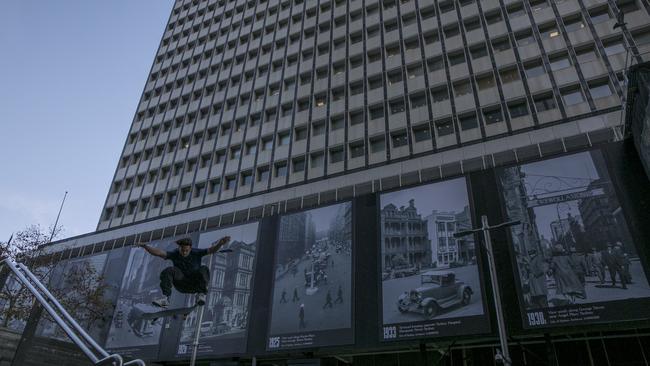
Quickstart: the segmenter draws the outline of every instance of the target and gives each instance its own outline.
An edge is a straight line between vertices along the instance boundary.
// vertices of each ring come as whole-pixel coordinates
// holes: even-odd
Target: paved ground
[[[421,280],[420,275],[415,275],[410,277],[386,280],[382,282],[383,296],[383,324],[389,324],[411,322],[426,320],[420,313],[400,313],[396,305],[399,297],[402,293],[421,286]],[[456,279],[463,282],[471,287],[474,292],[470,302],[467,306],[456,305],[442,311],[435,319],[442,319],[484,314],[481,302],[480,283],[478,273],[478,267],[475,265],[450,269],[456,273]]]
[[[323,330],[347,328],[351,327],[351,283],[352,275],[351,270],[352,264],[350,255],[345,253],[336,253],[332,248],[330,260],[334,259],[334,266],[329,265],[326,270],[328,278],[328,285],[319,285],[318,291],[312,295],[306,295],[304,281],[304,268],[311,272],[311,260],[302,259],[298,264],[298,270],[295,276],[289,273],[276,280],[274,290],[270,334],[282,334]],[[339,284],[342,288],[343,294],[343,304],[334,304],[332,308],[323,308],[326,301],[326,295],[329,289],[332,298],[332,302],[336,301]],[[299,311],[301,303],[305,305],[305,328],[299,329]],[[294,288],[298,290],[299,301],[292,301]],[[286,290],[286,303],[280,303],[283,290]]]

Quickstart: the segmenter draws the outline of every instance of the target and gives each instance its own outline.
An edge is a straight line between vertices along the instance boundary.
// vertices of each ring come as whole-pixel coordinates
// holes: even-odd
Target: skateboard
[[[142,313],[140,317],[145,320],[149,320],[153,323],[160,318],[171,317],[175,319],[181,314],[184,320],[193,310],[200,305],[195,305],[190,307],[176,308],[167,309],[161,308],[162,310],[155,312],[148,312]]]

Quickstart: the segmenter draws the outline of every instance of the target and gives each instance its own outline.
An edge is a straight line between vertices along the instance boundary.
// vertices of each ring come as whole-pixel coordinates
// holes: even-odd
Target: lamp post
[[[511,365],[511,359],[509,354],[507,336],[501,301],[501,297],[497,280],[496,269],[491,240],[490,230],[512,226],[519,225],[521,221],[510,221],[495,225],[489,226],[487,215],[482,215],[481,218],[482,227],[458,232],[453,235],[457,238],[474,234],[479,232],[483,233],[484,242],[488,258],[489,269],[493,293],[493,297],[497,318],[498,329],[500,342],[501,354],[497,353],[497,361],[501,361],[505,365]]]

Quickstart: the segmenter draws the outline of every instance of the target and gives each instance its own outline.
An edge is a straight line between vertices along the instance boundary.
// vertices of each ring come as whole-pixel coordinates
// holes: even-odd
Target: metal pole
[[[503,310],[501,302],[501,297],[497,280],[496,267],[493,252],[490,233],[490,228],[488,223],[488,219],[486,215],[482,215],[481,218],[482,224],[482,228],[486,249],[488,256],[489,268],[495,308],[496,312],[500,344],[504,365],[511,365],[511,361],[509,353],[505,324],[503,314]]]
[[[28,280],[15,265],[14,263],[7,259],[5,262],[22,284],[34,295],[36,299],[51,316],[70,338],[93,363],[97,363],[99,360],[89,347],[75,333],[61,318],[48,302]]]
[[[62,201],[61,205],[56,218],[54,226],[52,230],[51,235],[48,241],[48,243],[51,242],[56,232],[56,227],[57,227],[61,212],[66,198],[68,193],[68,191],[65,191],[64,197]]]
[[[191,358],[190,366],[195,366],[199,342],[201,326],[203,315],[203,305],[199,307],[198,311],[199,315],[198,317],[197,328],[193,345],[192,357]]]

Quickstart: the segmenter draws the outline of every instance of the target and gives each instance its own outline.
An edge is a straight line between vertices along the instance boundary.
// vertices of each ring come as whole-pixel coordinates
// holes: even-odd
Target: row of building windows
[[[167,83],[144,95],[144,103],[151,98],[193,83],[197,78],[202,79],[207,76],[214,75],[219,71],[219,65],[214,65],[209,68],[205,68],[199,71]],[[230,82],[226,80],[205,87],[207,94],[211,93],[215,90],[222,91],[227,87],[234,88],[242,81],[245,83],[253,80],[256,76],[255,70],[248,70],[243,73],[230,76]],[[257,79],[262,78],[269,72],[276,72],[290,68],[298,63],[299,54],[294,54],[282,59],[274,61],[270,65],[262,65],[257,68]],[[403,46],[396,44],[386,46],[384,51],[387,58],[399,55],[401,51],[419,50],[420,46],[417,38],[410,40],[405,40]],[[535,42],[535,38],[530,30],[526,30],[514,35],[518,46],[525,46]],[[539,27],[542,37],[554,38],[560,35],[556,23],[552,22]],[[447,57],[451,66],[465,62],[465,52],[461,49],[447,53]],[[482,42],[469,47],[472,59],[479,58],[487,55],[486,45]],[[576,16],[571,16],[571,23],[565,23],[566,31],[573,31],[585,28],[581,15]],[[245,57],[236,58],[233,65],[232,59],[221,61],[220,66],[223,74],[228,75],[231,67],[244,63]],[[334,62],[331,72],[334,76],[344,72],[347,64],[343,59],[338,62]],[[496,51],[509,49],[508,38],[494,40],[492,44]],[[363,58],[360,54],[349,59],[349,68],[354,69],[363,65]],[[424,43],[428,45],[438,42],[437,33],[424,34]],[[367,62],[371,63],[382,58],[377,50],[372,50],[368,52]],[[180,97],[185,100],[197,100],[201,95],[201,91],[195,91]],[[302,63],[313,58],[314,50],[306,50],[301,53]],[[169,72],[176,72],[181,64],[176,64],[160,71],[160,75],[165,75]],[[322,67],[317,70],[318,79],[326,78],[328,74],[328,68]],[[284,75],[289,79],[285,83],[287,88],[296,75]],[[329,48],[319,49],[319,57],[329,52]],[[212,57],[212,51],[207,51],[202,55],[205,59]],[[613,47],[622,47],[622,41],[611,42]],[[361,36],[356,40],[353,34],[350,38],[350,42],[357,42],[361,40]],[[251,50],[248,57],[254,57],[258,50]],[[309,76],[309,72],[301,75],[302,79]],[[159,73],[154,73],[151,77],[157,77]],[[345,37],[341,43],[345,46]],[[262,94],[261,90],[255,93]],[[335,41],[335,49],[338,47]],[[202,58],[198,57],[196,62]],[[608,19],[609,14],[605,13]]]
[[[164,92],[171,91],[174,86],[178,87],[194,81],[197,74],[193,74],[185,78],[155,89],[154,91],[145,93],[145,100],[154,96],[159,96]],[[227,80],[204,87],[206,95],[211,95],[215,90],[222,91],[229,87],[234,89],[240,81],[240,76],[236,75],[230,79],[230,86]],[[610,54],[624,51],[622,39],[611,39],[605,43],[605,53]],[[450,65],[454,66],[465,61],[465,54],[461,51],[449,53],[447,58]],[[470,47],[470,54],[473,59],[485,56],[487,51],[483,43]],[[495,52],[502,51],[510,48],[508,38],[491,41]],[[201,89],[191,93],[187,93],[180,98],[184,105],[191,100],[197,100],[202,96]],[[517,44],[523,46],[534,40],[532,34],[524,34],[517,38]],[[345,71],[345,63],[335,63],[332,68],[332,75],[337,75]],[[155,106],[144,112],[139,113],[136,120],[140,121],[146,116],[151,116],[157,111]],[[398,55],[400,51],[399,47],[389,47],[386,48],[386,58]],[[368,62],[375,62],[377,58],[381,59],[381,53],[371,50],[368,54]],[[321,68],[316,72],[317,80],[328,77],[328,68]],[[169,106],[175,107],[179,100],[175,99],[168,104],[162,104],[157,107],[159,111],[164,111]],[[350,67],[358,67],[363,61],[361,57],[350,58]],[[285,89],[289,89],[296,81],[294,77],[287,75],[285,82]],[[311,80],[311,73],[304,73],[300,75],[301,86]],[[277,83],[269,87],[269,95],[278,93],[281,86]],[[286,62],[287,68],[297,63],[297,57],[288,56]],[[254,71],[244,73],[244,82],[252,81],[254,75]],[[431,61],[427,64],[434,67],[437,64],[442,66],[442,57]],[[259,76],[266,74],[269,68],[265,64],[258,69]],[[272,69],[276,71],[282,68],[284,62],[280,61],[273,64]],[[255,101],[264,95],[264,90],[258,89],[255,93]],[[198,71],[198,77],[206,77],[207,70]],[[237,101],[233,99],[228,101],[226,107],[234,106]],[[246,102],[250,96],[242,95],[242,103]],[[211,67],[211,73],[217,72],[217,67]],[[223,62],[222,67],[230,66],[228,62]],[[419,66],[415,65],[413,71],[417,72]]]
[[[254,155],[258,148],[258,140],[252,140],[244,144],[219,150],[212,154],[204,154],[200,158],[196,157],[143,174],[114,183],[112,192],[117,194],[121,190],[126,190],[187,173],[194,173],[196,169],[203,169],[213,165],[225,163],[226,159],[237,160],[243,155]],[[585,98],[579,84],[564,87],[561,91],[562,101],[568,106],[584,102]],[[534,96],[535,108],[538,113],[556,108],[556,103],[553,95],[548,93]],[[524,117],[530,113],[525,98],[507,103],[510,118]],[[594,98],[612,95],[611,88],[606,80],[590,83],[589,91]],[[503,112],[499,106],[483,108],[482,113],[486,124],[503,122]],[[412,136],[415,143],[431,140],[429,123],[413,126]],[[458,116],[458,124],[461,130],[467,130],[479,127],[476,112]],[[443,136],[455,133],[452,119],[444,119],[434,123],[438,136]],[[391,142],[394,149],[408,144],[408,138],[405,129],[390,132]],[[365,153],[363,140],[349,143],[348,155],[351,159],[364,157]],[[342,162],[344,158],[344,150],[341,145],[329,149],[329,161],[334,164]],[[369,139],[371,154],[384,151],[384,136],[380,135]],[[322,167],[324,162],[324,152],[319,151],[310,153],[310,168]],[[292,173],[299,173],[305,170],[306,161],[304,156],[292,158]],[[286,176],[288,163],[284,160],[275,164],[275,177]],[[289,145],[291,137],[288,130],[277,135],[276,143],[280,146]],[[261,139],[259,145],[260,151],[268,151],[272,149],[273,143],[272,135]],[[306,127],[295,128],[294,137],[298,142],[307,138]],[[268,177],[269,167],[258,168],[258,181],[264,182]],[[253,174],[243,172],[241,180],[241,185],[248,185]],[[312,130],[314,134],[324,133],[324,124],[313,124]],[[177,140],[167,145],[170,152],[176,150]],[[137,164],[140,154],[131,157],[130,163]],[[141,157],[145,160],[151,158],[151,149]],[[336,121],[331,120],[331,130],[339,128],[335,125]],[[181,141],[181,144],[187,144],[183,148],[189,147],[189,141]],[[224,187],[230,189],[230,180]],[[200,137],[195,134],[195,143]],[[156,149],[156,153],[161,149]]]
[[[481,28],[480,15],[473,15],[461,22],[444,25],[443,32],[447,38],[460,34],[459,24],[462,24],[467,32]],[[190,40],[188,49],[205,44],[207,40],[215,40],[220,35],[225,38],[216,44],[218,48],[225,43],[228,35],[237,31],[241,25],[237,23],[229,27],[224,27],[198,39],[198,43]],[[611,17],[611,12],[607,5],[598,5],[594,8],[589,10],[589,16],[596,22],[602,22]],[[507,14],[509,20],[526,15],[525,7],[519,2],[507,5]],[[334,28],[344,27],[349,16],[351,22],[358,20],[364,15],[360,10],[334,20]],[[503,17],[499,8],[488,12],[484,15],[485,23],[489,26],[503,21]],[[264,34],[268,35],[282,30],[288,26],[288,20],[282,19],[265,27]],[[564,23],[568,30],[579,27],[582,23],[579,15],[564,17]],[[156,61],[161,62],[167,58],[182,54],[186,50],[185,43],[179,47],[158,57]],[[393,19],[385,19],[383,23],[384,32],[389,33],[398,29],[398,18]],[[404,28],[416,23],[417,19],[416,13],[401,15],[401,24]],[[419,11],[421,21],[435,17],[435,10],[433,6],[424,7]],[[181,32],[163,40],[163,46],[168,45],[170,41],[179,40],[182,34],[186,38],[191,34],[190,29]],[[628,12],[640,9],[633,0],[620,5],[621,11]],[[218,16],[213,19],[209,19],[200,24],[196,25],[191,29],[197,32],[202,28],[206,28],[221,18]],[[369,39],[379,32],[380,24],[366,24]],[[315,33],[316,26],[306,28],[302,33],[304,39],[310,39]],[[332,30],[328,20],[318,26],[319,33],[326,33]],[[546,1],[537,1],[533,8],[533,13],[549,6]],[[375,15],[378,11],[378,5],[374,4],[366,9],[366,16]],[[551,24],[546,24],[543,28],[543,34],[555,34]],[[298,33],[292,33],[289,37],[290,43],[297,42],[300,38],[300,28]],[[248,43],[249,33],[245,32],[239,39],[239,44]],[[262,30],[254,30],[252,34],[252,41],[262,37]],[[234,50],[237,46],[237,40],[231,40],[227,45],[227,50]],[[303,21],[301,15],[297,14],[292,18],[294,23],[299,23]],[[253,17],[243,20],[244,26],[251,24]],[[287,43],[284,36],[275,42]],[[315,9],[312,15],[308,10],[307,19],[315,15]],[[356,37],[361,38],[361,30]],[[272,47],[266,43],[263,47]],[[435,23],[430,23],[436,27]]]
[[[223,91],[227,88],[237,88],[240,81],[237,77],[213,84],[150,108],[146,111],[138,113],[136,121],[176,108],[179,102],[181,106],[193,101],[210,96],[214,93]],[[258,89],[251,93],[244,91],[239,98],[239,105],[245,106],[252,101],[259,101],[267,94],[271,96],[279,94],[282,83],[276,82],[263,89]],[[329,68],[322,68],[318,70],[314,81],[311,73],[301,73],[299,80],[301,86],[344,73],[345,65],[334,64],[330,72]],[[555,70],[570,66],[571,62],[566,51],[561,51],[549,56],[550,69]],[[603,43],[606,56],[626,51],[621,38],[613,38]],[[593,46],[587,45],[576,49],[577,62],[589,61],[597,58],[596,52]],[[406,66],[406,78],[411,79],[422,75],[424,71],[424,65],[419,62]],[[488,52],[484,43],[469,47],[469,57],[474,60],[487,56]],[[523,63],[529,77],[537,72],[544,72],[543,66],[540,60],[530,60]],[[431,73],[444,68],[444,60],[441,55],[426,60],[426,66]],[[464,52],[447,54],[447,61],[450,66],[456,66],[467,62]],[[403,79],[402,68],[387,71],[386,78],[389,85],[399,82]],[[491,41],[492,48],[495,53],[502,52],[511,48],[507,39]],[[382,86],[382,75],[371,75],[368,79],[368,89],[375,89]],[[164,92],[169,92],[174,84],[170,82],[164,89],[161,87],[154,90],[153,94],[149,92],[145,93],[145,98],[158,97]],[[349,90],[349,95],[363,94],[363,81],[350,83]],[[285,90],[291,91],[297,80],[294,76],[286,76],[282,84]],[[342,86],[332,91],[333,100],[340,99],[345,93]],[[215,111],[220,111],[225,97],[221,92],[221,97],[213,101]],[[233,97],[225,102],[225,110],[233,109],[237,104],[237,98]],[[371,50],[368,54],[368,62],[377,62],[376,57],[382,57]],[[308,108],[308,101],[298,100],[299,111]],[[176,81],[177,86],[194,80],[195,75],[191,75],[183,81]],[[399,49],[395,50],[387,49],[387,57],[392,57],[394,53],[399,54]],[[283,106],[283,112],[291,112],[291,107]],[[323,99],[323,95],[318,95],[316,106]],[[244,82],[252,78],[253,73],[246,75]],[[203,107],[201,114],[207,113],[208,109]],[[287,63],[293,62],[289,57]]]
[[[520,72],[515,65],[499,69],[495,75],[492,71],[476,75],[474,79],[478,91],[488,90],[496,86],[497,77],[503,86],[520,80]],[[453,82],[449,88],[446,84],[434,86],[430,92],[430,99],[433,104],[448,100],[451,94],[455,97],[462,97],[473,93],[471,83],[473,79],[461,79]],[[251,128],[261,122],[262,114],[258,113],[236,120],[222,123],[221,135],[227,135],[232,126],[236,133],[244,129],[247,120]],[[526,61],[523,65],[523,71],[529,79],[543,75],[547,72],[541,58]],[[128,143],[146,139],[150,131],[153,138],[161,129],[164,133],[171,129],[172,121],[162,123],[162,129],[157,125],[130,135]],[[549,67],[551,71],[557,71],[573,66],[567,53],[564,51],[549,57]],[[292,115],[294,106],[292,102],[281,105],[279,109],[274,108],[268,109],[264,115],[264,122],[274,122],[278,113],[284,118]],[[593,61],[598,59],[594,46],[588,46],[575,50],[579,63]],[[408,96],[407,100],[411,108],[414,109],[427,106],[427,97],[424,91],[416,91]],[[403,75],[400,69],[386,74],[387,86],[402,89]],[[405,111],[404,97],[390,99],[388,104],[391,115]],[[352,126],[364,122],[363,109],[354,109],[348,113],[348,120]],[[383,86],[382,74],[369,77],[366,86],[369,92]],[[384,114],[383,102],[367,108],[370,119],[382,118]],[[406,70],[407,81],[422,75],[423,65],[410,65]],[[342,87],[332,89],[329,96],[331,102],[336,102],[345,98],[346,90]],[[324,108],[328,102],[328,94],[315,94],[312,106],[316,108]],[[360,81],[349,85],[348,97],[364,93],[364,83]],[[302,98],[295,103],[297,113],[307,111],[310,107],[310,99]],[[428,60],[427,64],[430,71],[435,72],[443,68],[442,58]],[[190,114],[187,119],[180,117],[176,119],[175,128],[182,127],[183,121],[192,122],[197,116]],[[343,125],[345,115],[334,115],[332,129]],[[622,44],[617,43],[605,50],[617,51],[624,50]],[[217,132],[216,126],[207,131],[208,140],[212,139]],[[192,137],[195,142],[202,140],[203,131]],[[207,117],[208,109],[203,109],[198,118],[202,119]],[[246,105],[251,100],[242,97],[239,105]],[[269,95],[275,95],[279,88],[269,88]],[[162,153],[164,146],[160,145],[156,149],[156,153]],[[229,103],[226,108],[231,110],[237,103]],[[212,108],[216,114],[220,111],[217,105]],[[255,99],[257,100],[264,96],[260,93]],[[176,145],[174,141],[174,147],[167,150],[173,151]],[[180,146],[187,143],[181,141]],[[191,138],[185,136],[185,141]]]
[[[186,52],[188,55],[194,53],[192,47],[203,46],[207,41],[216,39],[216,32],[210,35],[199,38],[198,42],[190,41],[190,47],[181,46],[158,57],[158,62]],[[275,47],[278,50],[286,46],[300,42],[300,32],[289,36],[289,43],[284,36],[274,41],[272,39],[261,47],[261,55],[268,53],[274,48],[272,43],[275,42]],[[606,5],[589,10],[589,14],[593,22],[601,22],[611,18],[611,12]],[[584,22],[581,14],[574,14],[563,18],[567,31],[574,31],[584,27]],[[538,26],[542,37],[555,37],[559,35],[557,24],[553,21]],[[467,33],[481,28],[480,16],[475,16],[462,23]],[[214,50],[207,50],[201,55],[196,55],[181,62],[185,66],[199,62],[202,58],[209,59],[212,55]],[[458,24],[451,24],[443,28],[443,35],[449,39],[459,35],[460,29]],[[490,25],[504,20],[498,9],[485,15],[486,25]],[[386,35],[398,29],[398,20],[386,20],[383,27]],[[250,36],[248,32],[239,38],[239,44],[246,44],[251,36],[253,41],[261,37],[261,31],[253,31]],[[215,48],[217,54],[221,54],[224,50],[237,50],[237,40],[231,40],[226,47],[219,44]],[[151,75],[153,80],[179,68],[181,63],[177,63]],[[380,25],[366,26],[367,39],[377,36],[380,31]],[[403,28],[416,22],[415,14],[402,15],[402,24]],[[433,43],[439,39],[437,30],[423,36],[426,43]],[[314,26],[303,30],[303,43],[315,35]],[[330,51],[329,36],[327,42],[317,47],[319,56],[325,54]],[[353,44],[362,40],[363,30],[349,36],[349,44]],[[346,46],[346,37],[332,41],[334,50]],[[523,42],[527,39],[532,40],[532,34],[529,30],[517,36]],[[420,13],[423,20],[434,15],[433,9],[427,13],[428,9],[421,9]],[[244,54],[234,57],[235,64],[244,63]],[[257,48],[249,52],[249,59],[255,59],[257,55]],[[417,43],[413,44],[413,41],[417,42],[416,35],[413,40],[408,40],[404,43],[417,48]],[[266,28],[266,35],[274,32],[275,23]],[[276,24],[281,29],[287,25],[281,21]],[[329,27],[321,27],[320,32],[329,32]],[[518,13],[509,14],[510,17],[523,15]],[[314,51],[303,54],[312,56]],[[230,63],[233,59],[228,59],[223,61]],[[225,36],[230,32],[223,32]],[[459,43],[458,48],[463,46]]]

